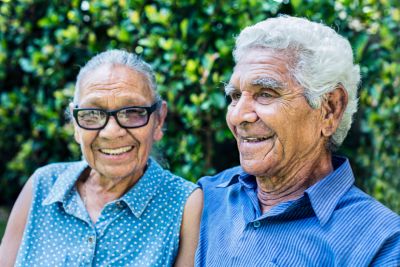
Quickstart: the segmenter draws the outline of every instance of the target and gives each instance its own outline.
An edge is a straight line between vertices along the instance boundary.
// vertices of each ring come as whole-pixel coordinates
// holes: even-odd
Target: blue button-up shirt
[[[202,217],[199,244],[196,254],[196,266],[325,266],[400,266],[400,217],[354,186],[354,177],[347,158],[333,157],[334,171],[323,179],[306,190],[303,196],[298,199],[279,204],[263,215],[257,197],[257,186],[255,177],[247,174],[239,167],[227,170],[215,176],[202,178],[198,181],[204,192],[204,209]]]

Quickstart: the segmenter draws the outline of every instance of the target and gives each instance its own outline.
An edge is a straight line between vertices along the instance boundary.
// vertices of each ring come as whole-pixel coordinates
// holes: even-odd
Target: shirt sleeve
[[[382,267],[396,267],[400,266],[400,232],[397,232],[385,241],[373,260],[371,264],[371,266]]]

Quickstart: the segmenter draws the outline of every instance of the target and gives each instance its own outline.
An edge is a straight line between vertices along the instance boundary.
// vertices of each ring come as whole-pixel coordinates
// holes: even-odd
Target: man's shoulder
[[[230,168],[220,172],[212,176],[207,176],[203,177],[198,180],[198,183],[203,190],[206,188],[213,187],[217,186],[223,183],[229,182],[234,176],[239,175],[243,172],[242,168],[240,166],[236,166],[231,168]]]
[[[345,212],[351,217],[360,218],[365,224],[372,225],[380,229],[387,230],[394,230],[400,233],[400,216],[390,209],[371,196],[367,194],[357,187],[353,186],[344,196],[338,204],[337,210]]]

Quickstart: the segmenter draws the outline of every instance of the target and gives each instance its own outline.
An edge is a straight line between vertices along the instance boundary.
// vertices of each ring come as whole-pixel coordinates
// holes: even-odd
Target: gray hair
[[[114,49],[103,52],[97,55],[92,58],[81,68],[76,80],[74,97],[73,102],[76,103],[78,102],[79,93],[80,89],[79,87],[81,79],[89,72],[94,70],[101,66],[106,65],[120,65],[125,66],[144,75],[148,82],[148,85],[155,95],[156,101],[161,100],[160,96],[156,90],[156,84],[155,75],[150,65],[144,61],[136,55],[123,50],[118,50]]]
[[[313,108],[319,108],[326,94],[336,89],[340,83],[348,93],[349,100],[341,121],[336,131],[331,137],[328,144],[329,149],[334,150],[340,146],[345,138],[351,126],[353,114],[357,111],[357,90],[360,79],[360,71],[359,66],[353,63],[353,54],[351,46],[348,40],[336,33],[333,29],[320,23],[312,22],[306,19],[293,17],[284,15],[276,18],[271,18],[244,29],[236,39],[236,44],[233,54],[236,63],[246,54],[247,50],[257,48],[268,48],[278,50],[288,55],[295,63],[288,67],[291,74],[304,89],[304,93],[309,105]]]

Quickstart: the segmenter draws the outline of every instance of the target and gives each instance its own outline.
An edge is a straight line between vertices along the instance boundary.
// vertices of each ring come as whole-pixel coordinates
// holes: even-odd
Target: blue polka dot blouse
[[[75,185],[80,175],[88,166],[85,161],[70,163],[56,163],[38,169],[34,174],[33,201],[22,241],[17,258],[16,266],[42,267],[47,266],[150,266],[172,266],[178,251],[180,228],[184,206],[187,198],[197,186],[162,169],[154,160],[149,159],[147,170],[134,187],[119,199],[105,205],[95,225],[91,220],[78,193]]]

